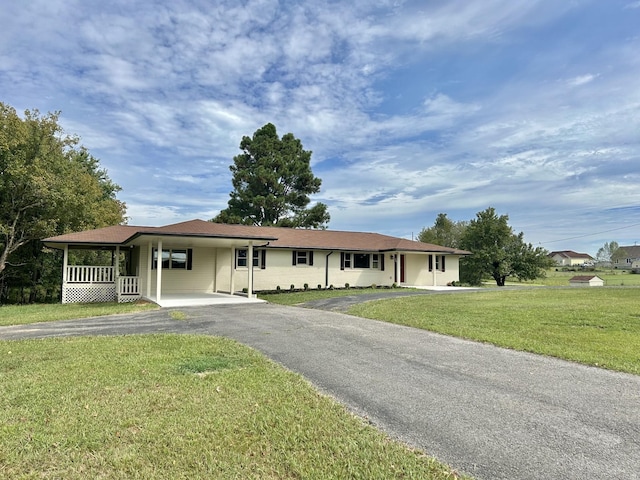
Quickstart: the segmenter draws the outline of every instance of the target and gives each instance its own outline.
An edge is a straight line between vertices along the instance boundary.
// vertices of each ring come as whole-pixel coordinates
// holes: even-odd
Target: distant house
[[[142,297],[162,305],[162,296],[246,292],[250,299],[255,291],[307,286],[311,288],[349,285],[354,286],[387,285],[416,286],[443,286],[459,280],[459,259],[471,252],[374,233],[231,225],[194,220],[162,227],[144,227],[120,225],[43,239],[46,246],[63,250],[62,302],[132,301]],[[112,252],[112,266],[69,265],[69,253],[71,249],[105,250]],[[123,256],[124,262],[116,261]]]
[[[571,286],[582,287],[589,287],[604,286],[604,280],[599,277],[595,275],[588,275],[586,276],[575,276],[570,279],[569,282]]]
[[[581,266],[587,264],[592,264],[595,260],[588,254],[583,253],[579,253],[569,250],[563,251],[557,251],[551,252],[548,256],[553,259],[558,266]]]
[[[620,246],[619,249],[624,251],[624,257],[616,260],[612,263],[615,268],[631,268],[635,269],[640,268],[640,246],[635,245],[633,246]]]

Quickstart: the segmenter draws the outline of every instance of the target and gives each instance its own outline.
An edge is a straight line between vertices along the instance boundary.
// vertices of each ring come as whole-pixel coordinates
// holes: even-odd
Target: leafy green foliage
[[[90,155],[75,136],[66,135],[58,123],[59,113],[40,114],[37,110],[25,112],[22,119],[12,107],[0,102],[0,284],[38,285],[46,278],[50,262],[43,255],[39,240],[46,237],[69,232],[117,224],[124,221],[125,205],[114,197],[121,188],[110,180],[105,170],[99,168],[99,161]]]
[[[498,286],[504,286],[507,277],[515,277],[521,280],[529,280],[544,276],[545,270],[551,266],[553,262],[548,256],[548,252],[543,248],[533,246],[524,242],[523,233],[515,234],[508,224],[508,215],[497,216],[494,208],[490,208],[476,214],[476,219],[472,220],[466,228],[461,240],[461,248],[473,252],[470,256],[461,259],[461,281],[475,285],[479,285],[485,276],[491,276]]]
[[[462,240],[462,236],[468,223],[467,221],[459,221],[455,222],[449,219],[445,213],[439,213],[432,227],[422,229],[418,236],[418,240],[422,242],[454,248],[459,248]]]
[[[624,249],[620,248],[618,243],[614,241],[609,242],[605,242],[603,246],[599,249],[596,255],[596,259],[598,262],[611,265],[616,261],[626,258],[626,252]]]
[[[320,192],[321,180],[313,175],[310,165],[311,151],[304,150],[300,141],[289,132],[279,139],[275,126],[270,123],[256,131],[252,137],[244,136],[240,144],[243,153],[234,157],[234,163],[230,168],[233,174],[232,182],[234,189],[231,193],[227,208],[222,211],[211,221],[225,223],[300,228],[325,228],[330,218],[326,205],[321,203],[308,207],[310,200],[309,195]]]

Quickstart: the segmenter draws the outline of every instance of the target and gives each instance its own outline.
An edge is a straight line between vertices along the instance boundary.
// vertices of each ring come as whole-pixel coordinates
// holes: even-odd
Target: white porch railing
[[[66,283],[82,283],[86,284],[99,283],[114,283],[114,267],[108,266],[67,266],[67,270]]]
[[[66,303],[87,302],[87,303],[116,301],[121,302],[130,302],[141,298],[140,285],[140,278],[136,276],[115,276],[115,267],[103,266],[67,266],[67,272],[66,280],[63,284],[62,302]]]
[[[119,276],[118,279],[118,293],[121,295],[140,295],[139,282],[139,277],[135,276]]]

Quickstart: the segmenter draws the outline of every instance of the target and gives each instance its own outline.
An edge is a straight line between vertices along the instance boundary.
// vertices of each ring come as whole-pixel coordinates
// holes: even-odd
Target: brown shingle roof
[[[200,220],[189,221],[160,227],[113,226],[100,229],[62,235],[45,239],[44,243],[57,244],[78,244],[91,245],[95,244],[122,245],[141,235],[167,235],[214,238],[258,239],[268,241],[271,248],[282,248],[369,251],[391,251],[396,250],[407,251],[443,253],[466,255],[471,252],[374,233],[325,230],[314,230],[273,227],[263,227],[214,223]]]
[[[633,246],[620,246],[619,248],[624,250],[626,255],[625,254],[625,258],[629,258],[633,259],[640,258],[640,246],[635,245]]]
[[[571,282],[588,282],[593,279],[595,278],[599,278],[598,276],[594,275],[589,275],[585,276],[574,276],[568,280]]]
[[[126,225],[117,225],[93,230],[71,233],[44,239],[43,242],[48,243],[55,243],[84,244],[88,245],[92,244],[109,245],[124,244],[141,229],[148,228]]]
[[[590,260],[594,259],[588,254],[582,253],[573,252],[575,251],[565,250],[567,251],[554,251],[548,254],[549,257],[552,257],[556,255],[559,255],[563,257],[570,258],[585,259]]]

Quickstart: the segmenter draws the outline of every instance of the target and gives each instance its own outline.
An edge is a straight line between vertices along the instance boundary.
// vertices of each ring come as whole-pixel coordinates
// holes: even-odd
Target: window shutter
[[[433,255],[428,255],[428,269],[429,271],[433,271]]]
[[[340,255],[340,269],[343,270],[344,270],[344,259],[345,255],[344,252],[341,252]]]
[[[294,250],[293,252],[292,250],[292,264],[293,266],[297,265],[297,258],[296,253],[298,253]]]
[[[445,272],[445,257],[443,254],[441,262],[442,272]]]
[[[385,269],[385,255],[386,254],[382,253],[380,255],[380,267],[381,271],[384,271]]]
[[[192,270],[193,256],[193,250],[191,249],[187,249],[187,270]]]
[[[260,265],[260,269],[266,269],[266,250],[261,250],[261,256]]]
[[[309,251],[308,253],[308,257],[309,259],[308,264],[309,266],[313,266],[313,251]]]

